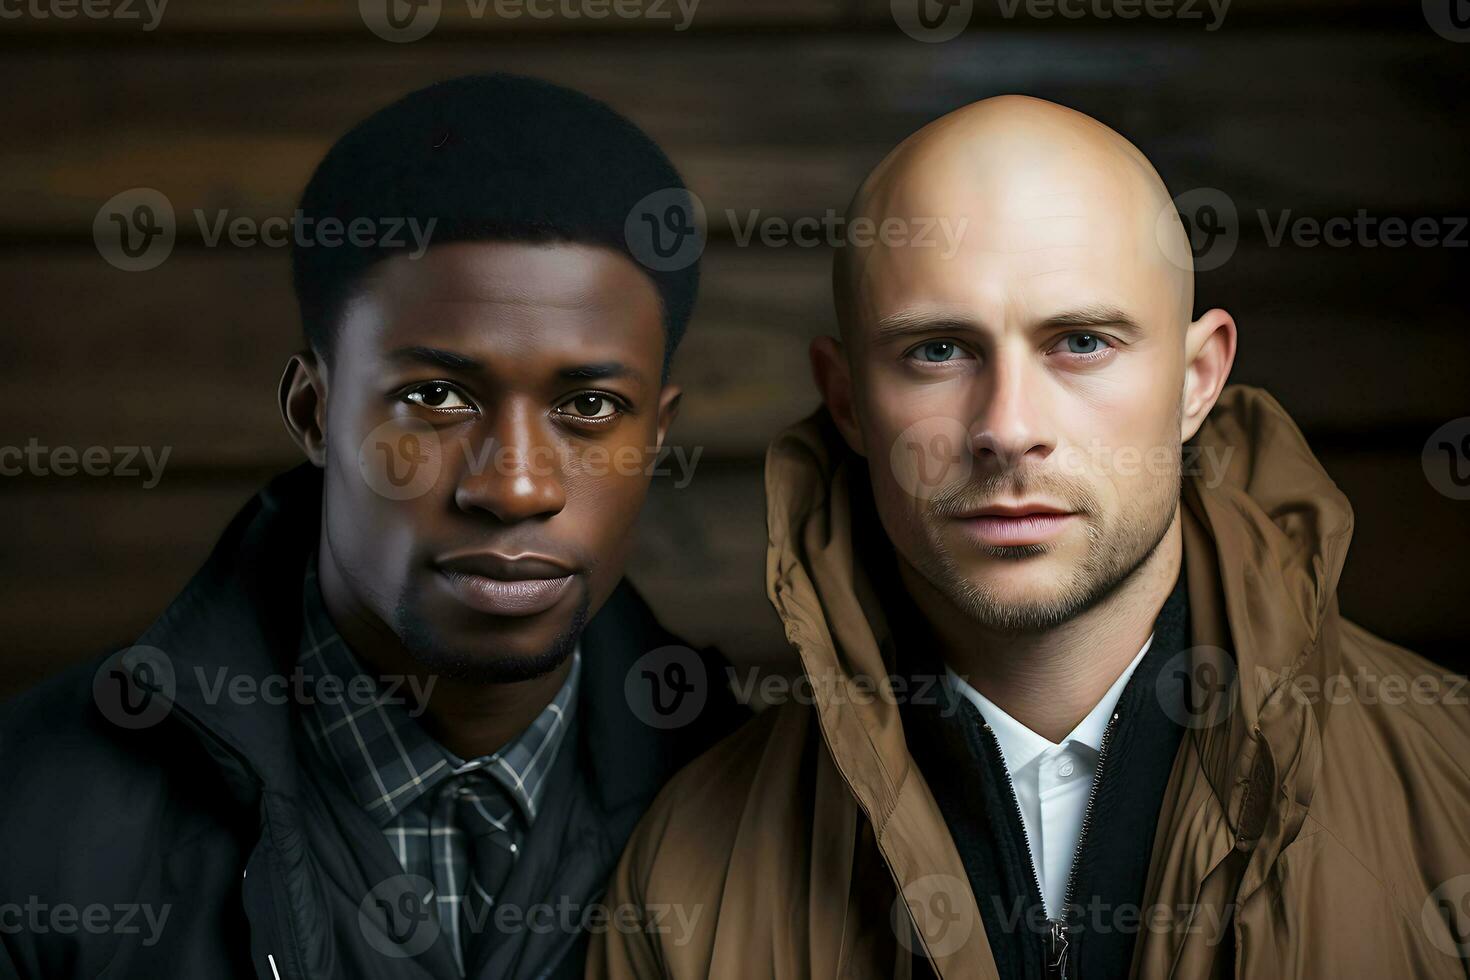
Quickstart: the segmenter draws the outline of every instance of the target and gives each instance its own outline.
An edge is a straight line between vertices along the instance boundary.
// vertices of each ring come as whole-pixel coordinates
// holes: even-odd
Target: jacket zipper
[[[1104,730],[1099,747],[1099,754],[1064,894],[1062,913],[1071,906],[1078,877],[1078,864],[1092,820],[1110,738],[1120,713],[1115,710]],[[1048,917],[1048,928],[1044,936],[1043,977],[1047,980],[1079,980],[1074,976],[1069,976],[1070,938],[1065,918],[1055,919]],[[1013,780],[998,741],[990,725],[982,720],[983,727],[1002,763],[1001,767],[1005,774],[1006,783],[1027,850],[1027,863],[1036,896],[1044,898],[1022,811],[1015,793]]]

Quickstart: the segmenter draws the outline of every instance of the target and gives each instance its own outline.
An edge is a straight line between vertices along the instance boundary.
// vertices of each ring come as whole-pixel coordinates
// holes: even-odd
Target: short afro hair
[[[698,282],[698,259],[673,269],[652,267],[631,250],[624,228],[636,204],[657,191],[688,195],[680,175],[660,148],[634,124],[597,99],[539,79],[498,73],[458,77],[415,91],[369,116],[334,143],[318,166],[301,196],[297,218],[310,228],[331,217],[346,227],[355,219],[370,219],[383,235],[344,237],[332,247],[296,236],[292,248],[293,281],[307,342],[320,354],[329,358],[343,307],[364,272],[377,261],[418,247],[406,224],[393,236],[390,222],[416,221],[422,230],[433,220],[429,246],[462,241],[563,242],[602,245],[628,256],[652,280],[660,295],[665,331],[664,374],[692,313]]]

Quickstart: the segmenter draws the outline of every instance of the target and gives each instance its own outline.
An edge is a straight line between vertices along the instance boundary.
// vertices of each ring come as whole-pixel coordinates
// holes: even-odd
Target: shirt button
[[[1058,769],[1058,775],[1064,778],[1071,777],[1075,771],[1075,767],[1073,763],[1069,761],[1061,764]]]

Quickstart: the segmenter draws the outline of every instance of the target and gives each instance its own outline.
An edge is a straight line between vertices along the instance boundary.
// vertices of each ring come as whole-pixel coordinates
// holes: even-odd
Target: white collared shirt
[[[947,679],[952,689],[972,702],[995,734],[1019,805],[1048,918],[1055,918],[1060,912],[1096,771],[1103,736],[1126,683],[1152,643],[1152,635],[1085,718],[1058,744],[1025,727],[947,667]]]

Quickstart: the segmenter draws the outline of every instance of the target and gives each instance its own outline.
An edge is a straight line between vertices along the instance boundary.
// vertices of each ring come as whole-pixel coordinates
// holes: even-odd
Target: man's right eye
[[[922,362],[931,363],[942,363],[947,361],[963,359],[969,355],[956,342],[944,340],[927,341],[911,349],[907,355]]]
[[[411,403],[438,410],[454,410],[467,409],[472,407],[466,399],[451,385],[441,382],[431,382],[413,387],[404,393],[404,398]]]

